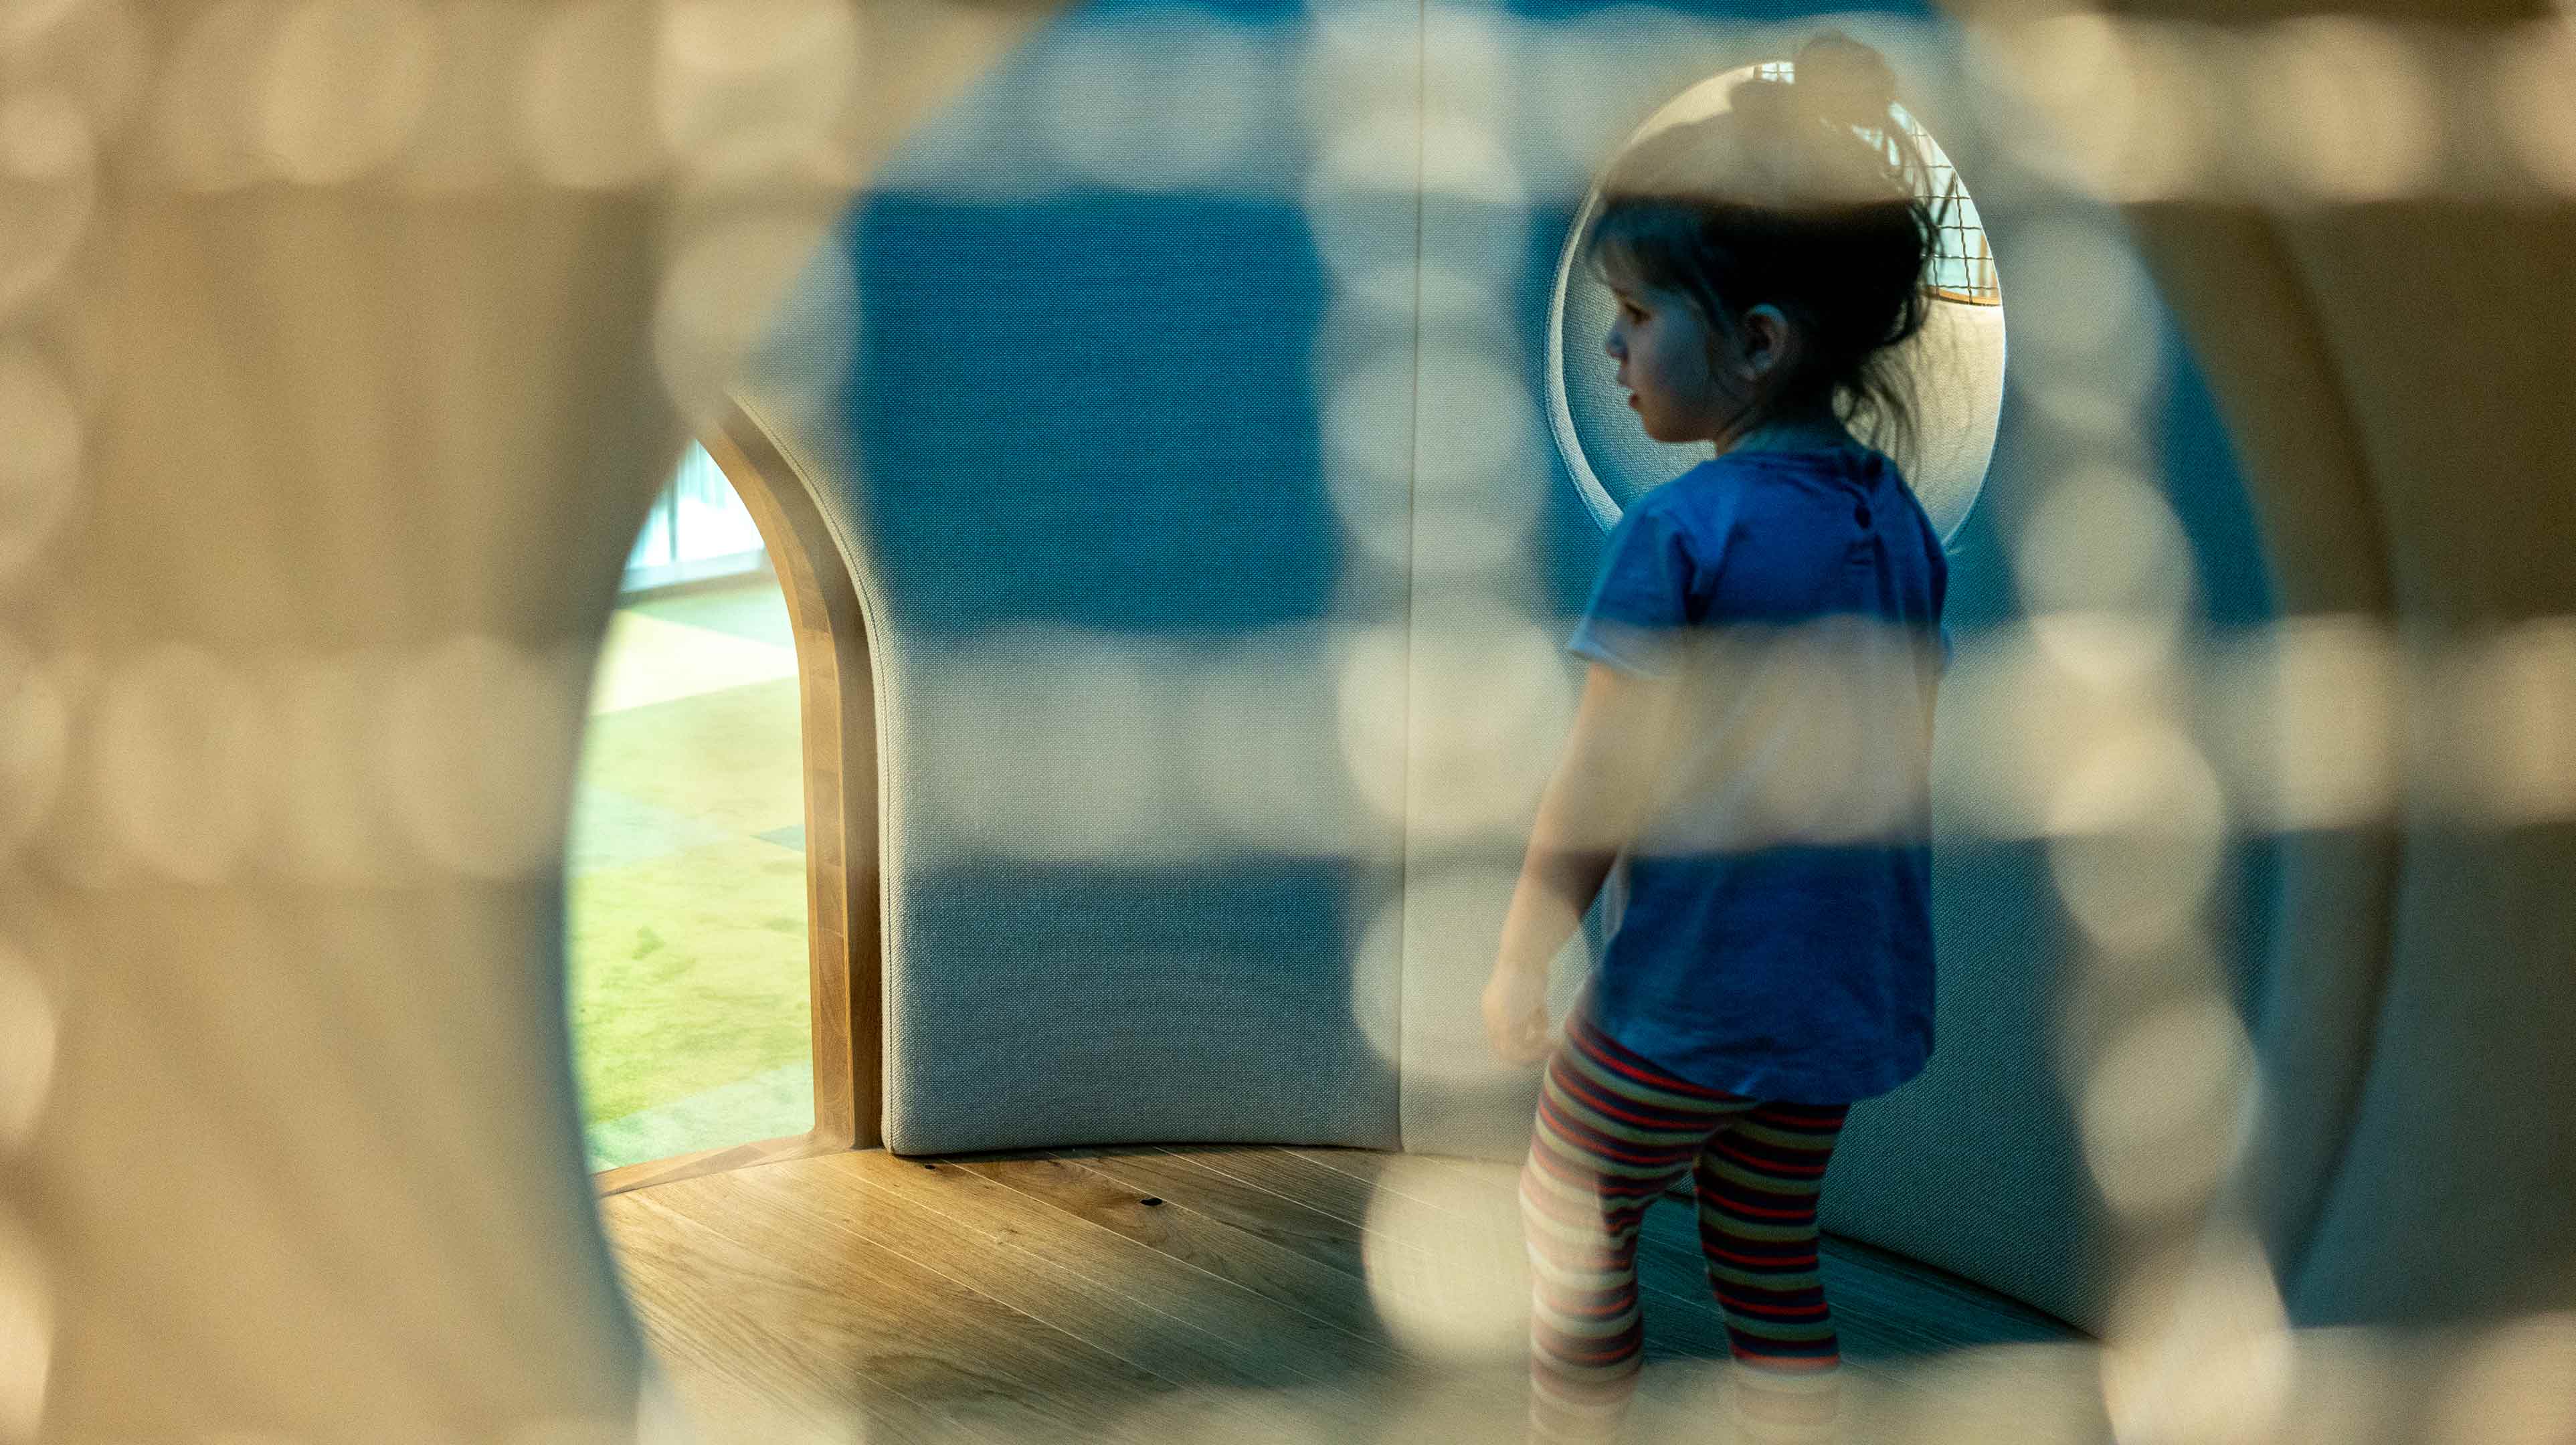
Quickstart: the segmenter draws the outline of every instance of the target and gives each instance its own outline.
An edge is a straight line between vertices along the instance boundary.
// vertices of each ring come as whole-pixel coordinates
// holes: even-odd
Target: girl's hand
[[[1507,966],[1497,966],[1482,996],[1482,1011],[1490,1045],[1498,1057],[1512,1064],[1529,1064],[1545,1058],[1550,1048],[1550,1027],[1545,1007],[1546,977]]]

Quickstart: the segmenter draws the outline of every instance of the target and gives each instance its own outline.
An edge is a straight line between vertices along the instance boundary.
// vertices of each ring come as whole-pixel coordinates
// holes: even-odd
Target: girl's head
[[[1793,79],[1759,75],[1734,86],[1725,112],[1656,133],[1619,156],[1602,182],[1602,207],[1588,239],[1587,264],[1620,301],[1608,346],[1650,436],[1667,441],[1713,439],[1722,450],[1754,427],[1777,421],[1815,420],[1870,425],[1890,444],[1904,441],[1911,413],[1886,351],[1919,331],[1927,311],[1922,279],[1935,240],[1931,217],[1916,191],[1921,160],[1890,115],[1894,78],[1875,50],[1830,32],[1804,45],[1793,61]]]

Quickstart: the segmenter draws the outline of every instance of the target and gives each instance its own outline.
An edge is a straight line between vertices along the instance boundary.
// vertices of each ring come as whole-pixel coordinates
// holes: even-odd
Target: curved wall
[[[109,150],[60,250],[14,282],[46,294],[9,385],[52,429],[63,511],[10,534],[9,707],[28,724],[6,813],[9,1028],[50,1050],[8,1118],[7,1304],[54,1352],[7,1362],[65,1438],[498,1434],[629,1425],[648,1364],[586,1194],[562,1021],[560,849],[583,682],[669,427],[649,365],[660,195],[531,187],[494,206],[322,175],[182,193]],[[819,456],[854,434],[828,503],[886,637],[892,1134],[910,1149],[1185,1135],[1514,1151],[1529,1092],[1454,1036],[1501,860],[1457,852],[1456,802],[1545,767],[1535,749],[1455,749],[1421,720],[1473,714],[1475,665],[1520,653],[1438,646],[1503,595],[1521,618],[1565,605],[1598,544],[1558,476],[1499,552],[1435,526],[1494,391],[1421,337],[1506,332],[1480,354],[1511,356],[1528,295],[1457,288],[1419,258],[1517,255],[1549,239],[1546,218],[1438,201],[1482,192],[1456,149],[1362,134],[1333,155],[1346,196],[1168,214],[1185,197],[1120,188],[1013,237],[1009,176],[945,211],[863,210],[842,253],[877,269],[859,366],[823,413],[791,413]],[[2513,712],[2570,672],[2576,491],[2566,487],[2576,239],[2564,199],[2512,208],[2423,199],[2265,222],[2216,203],[2136,216],[2244,448],[2271,581],[2254,565],[2224,449],[2187,367],[2172,365],[2159,432],[2167,491],[2193,541],[2209,622],[2352,613],[2486,671],[2411,720],[2408,760],[2435,773],[2510,738],[2531,811],[2459,814],[2425,778],[2387,826],[2294,836],[2229,870],[2250,908],[2229,951],[2268,1072],[2244,1193],[2300,1323],[2463,1319],[2576,1304],[2576,1077],[2576,856],[2563,728]],[[2096,1310],[2086,1191],[2038,1042],[2063,936],[2033,851],[1951,843],[1941,857],[1945,1051],[1934,1073],[1857,1124],[1835,1186],[1835,1222],[2086,1322]],[[1336,31],[1358,92],[1434,136],[1428,97],[1524,74],[1426,74],[1422,57],[1484,54],[1396,4],[1390,29]],[[2017,607],[1989,521],[1961,538],[1956,620],[2001,624]],[[226,6],[170,5],[133,44],[167,51]],[[1539,667],[1507,743],[1563,725]],[[1298,377],[1320,355],[1385,382],[1348,395]],[[66,41],[56,6],[11,37],[13,63]],[[193,162],[255,168],[250,137],[210,133]],[[952,286],[906,317],[902,278],[934,263]],[[971,299],[1013,271],[1040,279],[997,317]],[[1046,389],[991,381],[981,360],[1046,362]],[[1155,525],[1103,530],[1102,496],[1133,496]],[[2008,446],[1991,497],[2049,465]],[[1176,755],[1203,780],[1191,797],[1150,790]],[[1960,118],[1925,115],[1967,166],[1978,154]],[[1648,34],[1625,59],[1707,64]],[[2006,251],[2023,221],[1980,186]],[[908,367],[948,376],[935,395],[899,391]],[[968,134],[1007,170],[1034,150]],[[1115,170],[1123,131],[1081,153]]]
[[[1569,717],[1577,669],[1554,646],[1587,587],[1602,536],[1543,431],[1542,327],[1580,171],[1443,136],[1494,95],[1470,34],[1428,34],[1413,7],[1384,7],[1380,30],[1304,32],[1298,12],[1239,4],[1200,11],[1249,38],[1255,134],[1231,169],[1173,190],[1083,171],[1037,129],[1064,55],[1119,36],[1125,6],[1070,11],[933,125],[851,215],[841,241],[861,298],[854,360],[812,425],[837,473],[830,497],[876,607],[887,760],[887,1141],[903,1152],[1182,1138],[1342,1143],[1515,1158],[1524,1144],[1535,1078],[1487,1059],[1474,1012],[1527,815]],[[2040,844],[1957,836],[1938,849],[1942,1048],[1925,1080],[1857,1114],[1829,1199],[1829,1225],[2093,1325],[2104,1308],[2098,1214],[2050,1049],[2068,941]],[[2239,477],[2191,362],[2155,320],[2159,477],[2189,539],[2203,625],[2260,621],[2271,603]],[[2012,379],[1986,504],[1955,540],[1951,623],[1970,639],[2020,620],[1999,514],[2047,476]],[[1761,57],[1721,31],[1625,36],[1581,6],[1516,9],[1496,25],[1570,25],[1599,46],[1653,45],[1654,65],[1586,65],[1591,105],[1639,116],[1694,79]],[[2267,849],[2230,859],[2223,962],[2250,1008],[2266,923]],[[1369,170],[1316,92],[1315,54],[1338,55],[1399,121]],[[2064,199],[1979,189],[2011,302],[2013,245]],[[1975,117],[1930,106],[1923,115],[1979,185]],[[1261,712],[1213,705],[1180,732],[1169,715],[1235,685],[1258,658]],[[1210,783],[1262,760],[1217,807],[1234,831],[1209,824]],[[1571,51],[1530,51],[1516,75],[1535,90],[1561,80],[1528,69]],[[1578,940],[1557,979],[1560,1005],[1587,965]],[[1276,824],[1281,766],[1306,815]],[[2015,1200],[2013,1230],[1991,1227],[1996,1200]],[[778,352],[799,355],[791,307]]]
[[[2576,832],[2562,818],[2460,809],[2455,778],[2509,766],[2510,737],[2555,734],[2557,722],[2495,711],[2498,646],[2517,646],[2540,677],[2570,673],[2564,620],[2576,607],[2566,551],[2576,518],[2564,460],[2572,437],[2559,393],[2570,362],[2576,310],[2557,277],[2576,248],[2564,200],[2540,209],[2426,202],[2282,220],[2215,205],[2154,207],[2138,217],[2151,255],[2233,402],[2228,415],[2256,463],[2256,497],[2287,613],[2353,617],[2396,630],[2421,690],[2400,725],[2406,772],[2391,821],[2290,839],[2263,1046],[2273,1069],[2243,1189],[2298,1321],[2434,1323],[2576,1303],[2576,1215],[2565,1208],[2576,1152],[2565,1121],[2576,1087],[2564,1041],[2575,1036]]]

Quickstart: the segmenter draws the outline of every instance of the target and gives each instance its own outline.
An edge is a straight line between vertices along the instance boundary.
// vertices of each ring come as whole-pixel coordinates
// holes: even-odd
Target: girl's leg
[[[1819,1273],[1817,1207],[1824,1174],[1849,1106],[1762,1103],[1707,1140],[1694,1169],[1701,1237],[1712,1285],[1726,1314],[1735,1367],[1732,1394],[1741,1439],[1749,1445],[1798,1445],[1831,1439],[1838,1404],[1839,1348]]]
[[[1597,1441],[1612,1436],[1631,1396],[1641,1364],[1642,1326],[1634,1267],[1637,1230],[1646,1207],[1689,1169],[1709,1136],[1755,1102],[1673,1080],[1599,1034],[1578,1011],[1548,1066],[1519,1195],[1533,1274],[1530,1434],[1532,1441]]]

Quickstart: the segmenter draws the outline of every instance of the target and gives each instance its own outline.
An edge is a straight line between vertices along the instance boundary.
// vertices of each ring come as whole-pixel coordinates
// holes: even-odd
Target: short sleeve
[[[1682,630],[1688,623],[1695,564],[1681,527],[1665,510],[1644,502],[1630,509],[1610,535],[1607,551],[1586,609],[1568,642],[1568,650],[1639,676],[1659,677],[1671,674]]]

